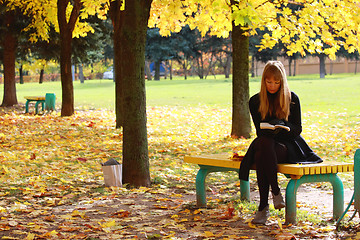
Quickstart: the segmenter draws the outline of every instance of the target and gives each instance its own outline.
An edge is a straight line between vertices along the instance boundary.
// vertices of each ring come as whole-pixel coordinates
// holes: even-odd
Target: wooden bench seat
[[[334,219],[339,219],[344,210],[344,190],[342,181],[337,175],[338,172],[349,172],[354,171],[354,163],[323,162],[318,164],[278,164],[278,171],[291,179],[286,188],[286,206],[285,210],[286,214],[285,219],[286,223],[296,223],[296,193],[299,186],[304,183],[319,182],[328,182],[332,184],[333,188],[333,213]],[[184,161],[188,163],[198,164],[200,168],[197,174],[196,181],[196,189],[197,207],[206,207],[206,200],[205,181],[208,174],[212,172],[219,172],[234,171],[239,172],[240,162],[241,161],[231,160],[228,154],[216,154],[212,155],[190,156],[185,156]],[[240,187],[241,199],[250,201],[250,185],[248,181],[240,180]]]

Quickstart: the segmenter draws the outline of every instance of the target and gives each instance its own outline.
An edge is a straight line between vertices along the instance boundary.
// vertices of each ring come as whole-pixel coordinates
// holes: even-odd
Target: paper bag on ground
[[[108,186],[122,186],[122,164],[121,164],[114,159],[112,158],[106,162],[101,164],[102,166],[103,173],[105,185]]]

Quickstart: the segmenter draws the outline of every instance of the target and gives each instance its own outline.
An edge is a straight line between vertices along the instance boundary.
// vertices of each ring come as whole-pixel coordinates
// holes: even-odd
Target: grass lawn
[[[352,74],[338,74],[329,76],[324,79],[319,79],[319,75],[302,75],[293,77],[289,77],[289,83],[291,90],[296,92],[299,96],[302,104],[302,111],[337,112],[346,112],[350,114],[355,114],[359,110],[360,102],[360,80],[359,76]],[[226,80],[223,76],[211,77],[201,80],[196,77],[191,77],[187,80],[177,77],[172,80],[146,81],[147,93],[147,106],[193,106],[204,105],[215,106],[223,108],[231,108],[231,78]],[[81,85],[78,81],[74,82],[75,102],[76,109],[83,109],[101,108],[114,109],[114,99],[115,93],[113,80],[90,80]],[[61,104],[61,86],[60,82],[47,82],[40,85],[36,83],[17,84],[17,94],[19,103],[25,103],[24,96],[33,95],[43,95],[47,92],[54,92],[57,97],[57,104]],[[260,86],[260,77],[255,78],[250,78],[250,96],[258,91]],[[1,99],[3,94],[1,91],[0,95]]]

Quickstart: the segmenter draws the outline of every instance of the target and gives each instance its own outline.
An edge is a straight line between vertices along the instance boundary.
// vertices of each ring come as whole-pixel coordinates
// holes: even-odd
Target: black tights
[[[286,146],[280,143],[276,142],[273,138],[262,136],[255,139],[254,146],[255,153],[254,157],[256,166],[257,179],[259,190],[260,196],[260,200],[259,211],[263,210],[268,204],[268,198],[269,194],[270,186],[273,194],[278,195],[280,191],[278,184],[277,177],[277,163],[281,163],[286,162],[287,158],[287,150]]]

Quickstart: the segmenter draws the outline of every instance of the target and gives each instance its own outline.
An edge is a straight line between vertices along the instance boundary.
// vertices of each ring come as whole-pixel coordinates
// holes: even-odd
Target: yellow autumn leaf
[[[7,167],[3,165],[4,166],[2,166],[5,172],[8,173],[9,173],[9,171]]]
[[[104,223],[100,223],[99,221],[99,225],[101,225],[101,227],[105,228],[109,228],[115,226],[116,225],[116,221],[115,220],[111,220],[109,221]]]
[[[279,218],[277,218],[277,222],[280,229],[281,231],[283,229],[282,222],[281,224],[281,219]]]
[[[251,228],[255,229],[258,227],[250,222],[252,221],[248,222],[248,226]]]
[[[209,231],[205,231],[204,234],[205,237],[214,237],[215,235],[213,233]]]
[[[34,240],[35,238],[35,234],[33,233],[28,233],[28,234],[25,239],[26,240]]]

